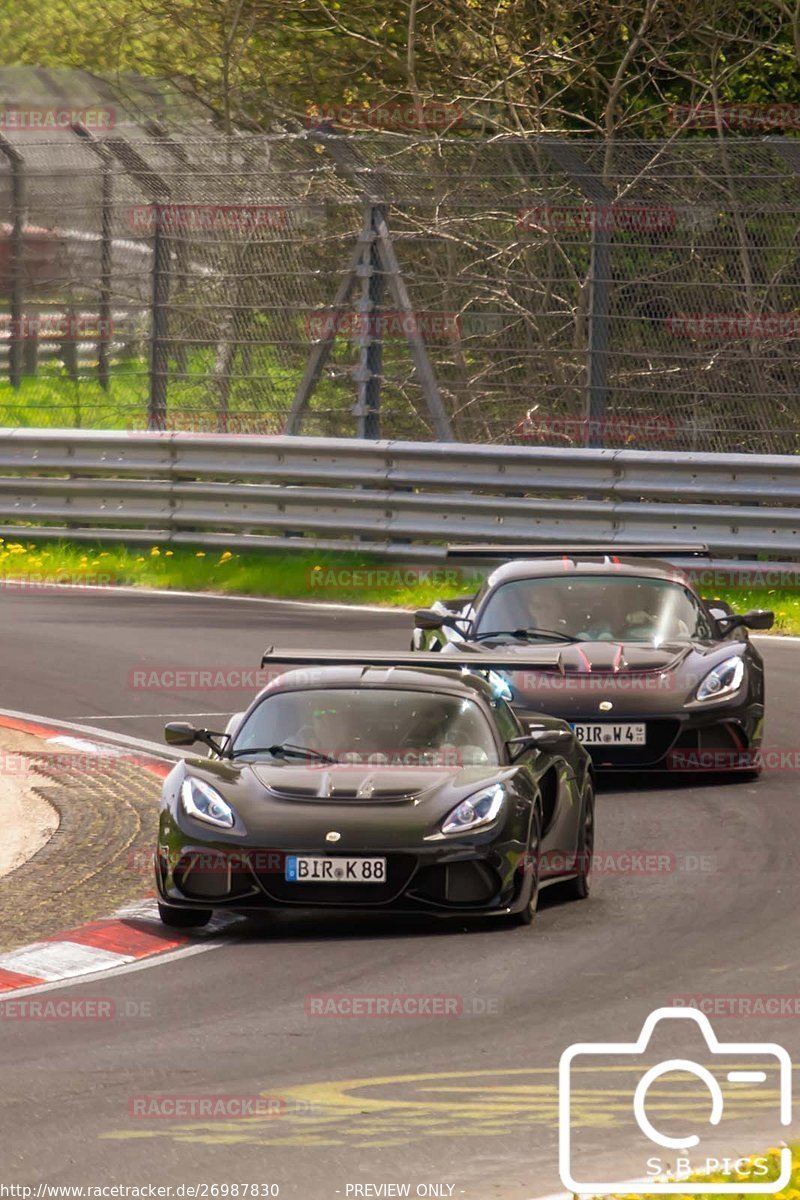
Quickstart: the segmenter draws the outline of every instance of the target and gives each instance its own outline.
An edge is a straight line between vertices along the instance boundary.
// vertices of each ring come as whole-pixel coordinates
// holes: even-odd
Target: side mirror
[[[750,609],[742,616],[742,622],[748,629],[755,630],[768,630],[773,626],[775,619],[774,611],[762,609]]]
[[[427,631],[439,629],[445,625],[450,623],[445,614],[441,614],[431,609],[418,609],[414,615],[414,620],[415,628]]]
[[[770,610],[758,609],[752,609],[744,614],[728,614],[717,617],[717,622],[723,636],[735,629],[742,627],[753,630],[766,630],[771,628],[775,620],[774,612]]]
[[[188,746],[194,744],[198,739],[198,731],[190,724],[183,722],[170,722],[165,726],[164,733],[164,739],[167,744],[173,746]]]
[[[214,739],[221,738],[230,743],[230,735],[226,733],[218,733],[203,729],[197,729],[186,722],[172,722],[165,725],[164,736],[166,744],[173,746],[189,746],[199,742],[207,746],[216,754],[222,756],[224,747]]]
[[[571,730],[545,727],[540,729],[531,729],[528,734],[510,740],[506,744],[509,749],[510,760],[514,762],[530,749],[553,751],[561,747],[566,739],[570,739],[574,736]]]

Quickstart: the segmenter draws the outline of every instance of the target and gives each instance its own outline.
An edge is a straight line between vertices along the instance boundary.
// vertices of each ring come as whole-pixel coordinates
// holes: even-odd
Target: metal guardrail
[[[446,541],[546,541],[595,539],[609,541],[707,542],[715,554],[800,556],[800,457],[484,446],[428,443],[173,433],[137,433],[14,428],[0,430],[0,530],[2,535],[255,548],[302,543],[310,548],[352,549],[417,559],[441,557]]]

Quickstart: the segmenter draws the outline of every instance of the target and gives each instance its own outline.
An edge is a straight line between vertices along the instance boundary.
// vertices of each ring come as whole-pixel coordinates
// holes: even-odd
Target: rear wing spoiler
[[[337,666],[396,667],[411,669],[433,669],[441,671],[523,671],[533,668],[552,669],[565,673],[560,649],[532,649],[523,656],[483,652],[468,646],[456,653],[426,652],[309,652],[270,646],[266,648],[261,658],[261,668],[270,663],[290,666],[307,667]]]
[[[711,554],[708,545],[699,543],[694,544],[592,543],[574,543],[494,544],[479,543],[447,545],[445,557],[488,558],[493,559],[583,557],[608,557],[612,558],[643,557],[670,559],[680,557],[707,557]]]

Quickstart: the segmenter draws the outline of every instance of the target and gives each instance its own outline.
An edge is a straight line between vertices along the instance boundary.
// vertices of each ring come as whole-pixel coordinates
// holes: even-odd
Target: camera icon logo
[[[684,1008],[659,1008],[647,1017],[637,1041],[629,1043],[575,1043],[565,1050],[559,1062],[559,1167],[562,1184],[573,1193],[630,1192],[631,1180],[577,1179],[574,1167],[574,1096],[581,1091],[574,1086],[575,1071],[580,1069],[582,1056],[603,1059],[621,1070],[630,1072],[638,1058],[645,1059],[655,1027],[661,1022],[690,1022],[699,1028],[710,1055],[723,1058],[709,1067],[686,1058],[670,1058],[643,1071],[631,1096],[631,1111],[643,1146],[685,1154],[702,1143],[696,1131],[668,1135],[647,1115],[648,1093],[653,1085],[673,1072],[693,1075],[704,1084],[710,1095],[710,1111],[706,1119],[711,1127],[720,1126],[727,1102],[735,1097],[737,1088],[768,1084],[767,1066],[777,1073],[779,1122],[783,1127],[791,1124],[792,1090],[792,1064],[787,1050],[774,1043],[721,1043],[706,1016],[697,1010]],[[660,1181],[660,1176],[654,1177],[647,1164],[658,1159],[643,1158],[642,1174],[648,1194],[687,1194],[707,1192],[744,1194],[749,1193],[772,1194],[786,1187],[792,1176],[791,1149],[783,1147],[780,1157],[780,1175],[777,1180],[737,1181],[718,1183]],[[692,1163],[691,1171],[704,1169],[703,1163]],[[731,1057],[737,1065],[741,1069],[730,1069]]]

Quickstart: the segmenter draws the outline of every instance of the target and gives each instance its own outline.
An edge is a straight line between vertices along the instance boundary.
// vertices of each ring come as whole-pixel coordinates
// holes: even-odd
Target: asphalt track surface
[[[440,1186],[440,1195],[509,1200],[560,1190],[557,1168],[557,1064],[562,1051],[574,1041],[633,1041],[648,1013],[678,996],[800,995],[797,771],[767,771],[758,783],[611,782],[599,794],[598,856],[633,850],[669,856],[670,867],[646,875],[624,870],[599,874],[588,902],[566,903],[546,893],[532,929],[295,913],[222,931],[215,948],[47,994],[111,998],[126,1015],[110,1021],[0,1021],[0,1182],[20,1184],[279,1184],[280,1195],[316,1199],[398,1193],[353,1190],[356,1185]],[[196,713],[212,727],[247,702],[253,690],[157,690],[132,686],[134,670],[254,668],[266,644],[311,648],[408,647],[408,615],[221,600],[54,590],[0,593],[0,706],[156,740],[166,719]],[[627,1124],[632,1075],[614,1071],[583,1077],[581,1150],[607,1178],[641,1176]],[[266,1093],[286,1104],[280,1118],[219,1121],[135,1119],[128,1114],[131,1097],[154,1094],[251,1096]],[[308,1017],[305,998],[318,993],[457,995],[465,1009],[460,1017],[348,1019]],[[767,746],[790,750],[798,744],[797,699],[800,643],[763,640],[768,686]],[[737,1153],[759,1150],[781,1138],[774,1093],[761,1102],[747,1094],[730,1103],[711,1149]],[[800,1017],[726,1017],[713,1021],[721,1041],[779,1041],[800,1063]],[[673,1114],[705,1120],[705,1103],[685,1090]]]

